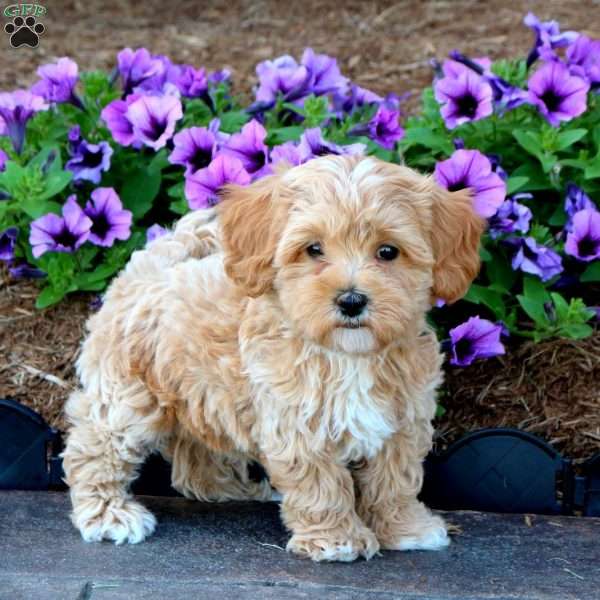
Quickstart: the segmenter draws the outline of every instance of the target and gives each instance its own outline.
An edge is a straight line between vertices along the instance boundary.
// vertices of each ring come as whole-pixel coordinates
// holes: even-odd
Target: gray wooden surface
[[[385,552],[368,562],[360,561],[349,564],[314,564],[283,552],[287,536],[280,523],[277,504],[242,504],[208,505],[177,498],[142,498],[158,517],[159,526],[154,536],[137,546],[116,547],[109,543],[85,544],[67,519],[69,504],[66,494],[34,492],[0,492],[0,599],[5,600],[103,600],[236,599],[399,599],[444,600],[505,599],[600,600],[600,519],[486,514],[467,512],[447,513],[446,518],[461,529],[449,549],[439,552]]]

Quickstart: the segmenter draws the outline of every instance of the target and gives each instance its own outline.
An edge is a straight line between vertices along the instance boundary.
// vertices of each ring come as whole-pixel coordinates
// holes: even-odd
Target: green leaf
[[[556,150],[559,151],[565,150],[584,137],[587,133],[587,129],[572,129],[574,130],[565,131],[558,134],[556,144]]]
[[[159,172],[161,171],[170,165],[168,158],[167,150],[163,148],[153,157],[149,164],[147,168],[149,172]]]
[[[492,260],[492,254],[486,249],[482,246],[479,249],[479,253],[481,261],[484,262],[488,262]]]
[[[536,302],[542,305],[551,301],[551,297],[542,281],[536,277],[525,277],[523,283],[523,290],[524,294],[527,298]]]
[[[83,287],[92,284],[96,284],[104,281],[116,273],[119,269],[119,265],[109,264],[102,264],[92,271],[80,274],[76,280],[77,286],[80,289],[87,289]]]
[[[52,201],[39,201],[35,196],[30,196],[21,202],[19,206],[26,215],[32,219],[36,219],[46,214],[51,213],[60,214],[61,210],[61,205]]]
[[[406,129],[405,136],[401,141],[402,147],[409,147],[413,145],[422,145],[436,152],[439,152],[448,156],[452,154],[454,150],[454,146],[449,138],[426,127],[412,127]]]
[[[587,267],[580,277],[581,282],[600,282],[600,260],[598,260],[593,262]]]
[[[295,141],[299,140],[304,131],[304,128],[300,126],[290,126],[286,127],[276,128],[269,130],[266,143],[271,147],[277,145],[290,141]]]
[[[590,161],[591,164],[585,169],[584,176],[585,180],[590,179],[600,178],[600,153],[598,153],[595,158]]]
[[[44,179],[44,191],[36,197],[39,200],[46,200],[62,192],[69,184],[74,174],[70,171],[55,171],[53,172],[49,172]]]
[[[584,171],[589,166],[589,160],[579,159],[580,158],[575,159],[571,158],[572,159],[566,158],[568,159],[562,159],[558,162],[562,167],[566,167],[564,166],[570,167]]]
[[[543,170],[546,174],[552,169],[557,162],[557,158],[552,154],[545,151],[540,135],[537,134],[531,131],[523,130],[515,130],[513,135],[521,147],[525,149],[528,153],[536,157],[542,165]]]
[[[507,195],[511,195],[520,190],[529,182],[529,177],[521,176],[510,176],[507,182]]]
[[[497,292],[476,284],[472,284],[464,298],[466,300],[476,304],[482,304],[491,310],[497,319],[504,319],[506,314],[505,303],[501,293]]]
[[[513,131],[513,136],[522,148],[532,155],[538,157],[542,152],[542,144],[538,135],[530,131],[524,130]]]
[[[190,100],[185,102],[185,106],[183,124],[184,127],[197,126],[207,126],[214,116],[209,106],[202,100],[194,99],[196,100]]]
[[[550,225],[560,227],[564,226],[567,220],[567,216],[564,209],[563,205],[559,204],[549,218],[548,217],[547,223]]]
[[[139,168],[128,176],[125,184],[120,192],[120,197],[123,203],[124,207],[131,211],[136,220],[142,218],[152,206],[154,200],[158,195],[160,188],[162,176],[160,171],[150,171],[146,168]]]
[[[497,286],[504,291],[509,292],[513,286],[517,278],[517,274],[512,268],[507,258],[503,255],[499,253],[495,253],[491,261],[487,262],[485,266],[485,271],[491,284]]]
[[[573,339],[582,339],[588,337],[593,333],[593,329],[591,326],[584,323],[572,323],[564,326],[560,328],[559,332],[563,337],[567,337]]]
[[[231,111],[219,115],[220,123],[220,130],[227,133],[237,133],[250,119],[249,114],[244,111]]]
[[[556,312],[556,320],[559,322],[566,321],[569,316],[569,305],[565,299],[559,294],[555,292],[550,293]]]
[[[38,296],[36,300],[35,305],[37,309],[43,309],[55,304],[59,302],[63,299],[67,292],[67,291],[63,289],[59,289],[49,286],[44,288]]]
[[[543,304],[541,304],[535,300],[526,297],[522,295],[517,295],[517,300],[525,312],[536,324],[546,328],[550,326],[550,322],[547,315]]]
[[[178,215],[186,215],[190,210],[184,191],[184,182],[180,182],[168,188],[167,195],[171,198],[173,198],[169,206],[171,211]]]
[[[169,209],[176,214],[182,216],[190,212],[190,208],[188,203],[185,198],[179,198],[172,201],[169,206]]]
[[[527,161],[512,172],[511,177],[524,176],[529,178],[526,189],[529,192],[543,190],[553,189],[553,186],[548,175],[543,172],[535,162],[531,161]]]
[[[21,182],[25,177],[27,171],[26,167],[22,167],[13,161],[7,161],[4,172],[0,173],[0,186],[6,190],[12,195]]]

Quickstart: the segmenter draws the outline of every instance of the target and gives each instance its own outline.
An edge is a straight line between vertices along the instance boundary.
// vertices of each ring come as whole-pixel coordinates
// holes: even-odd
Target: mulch
[[[66,54],[76,60],[83,70],[112,69],[119,49],[143,46],[174,59],[212,69],[227,67],[232,70],[237,92],[248,98],[255,83],[254,67],[259,61],[286,53],[299,57],[306,46],[337,56],[342,72],[361,85],[383,94],[388,92],[409,93],[406,112],[415,112],[421,90],[431,82],[430,58],[442,59],[454,47],[471,56],[509,57],[526,54],[531,42],[531,34],[520,22],[529,9],[542,19],[557,18],[565,29],[575,29],[600,38],[599,0],[541,1],[518,0],[508,3],[475,0],[380,2],[309,0],[282,3],[276,0],[211,2],[147,0],[143,2],[59,0],[47,3],[48,13],[43,20],[46,30],[37,49],[11,49],[5,38],[0,65],[0,89],[9,90],[32,83],[38,66]],[[448,412],[438,421],[438,443],[444,446],[464,432],[486,426],[516,426],[543,436],[571,458],[584,459],[600,448],[600,332],[590,339],[577,343],[561,340],[523,346],[503,357],[460,369],[448,368],[445,397],[441,400]],[[63,427],[62,406],[75,380],[73,366],[90,309],[91,296],[77,294],[45,312],[34,309],[35,283],[9,281],[5,271],[0,271],[0,396],[10,395],[39,411],[54,426]]]

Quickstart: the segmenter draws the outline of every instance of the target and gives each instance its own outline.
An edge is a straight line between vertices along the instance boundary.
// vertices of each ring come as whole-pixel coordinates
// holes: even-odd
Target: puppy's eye
[[[392,261],[398,256],[399,252],[398,248],[390,245],[381,245],[377,250],[376,255],[378,259],[385,261]]]
[[[308,255],[314,258],[315,257],[322,256],[323,254],[322,248],[320,243],[313,243],[306,248],[306,251]]]

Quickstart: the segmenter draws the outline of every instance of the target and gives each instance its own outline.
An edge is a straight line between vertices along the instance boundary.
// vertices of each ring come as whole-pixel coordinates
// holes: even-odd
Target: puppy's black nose
[[[352,290],[342,293],[336,300],[336,302],[339,307],[342,314],[348,317],[356,317],[362,313],[368,301],[368,297],[365,295]]]

